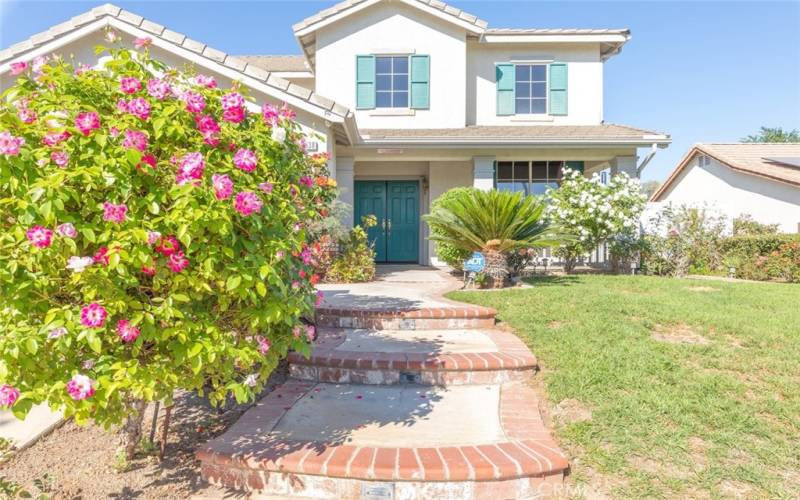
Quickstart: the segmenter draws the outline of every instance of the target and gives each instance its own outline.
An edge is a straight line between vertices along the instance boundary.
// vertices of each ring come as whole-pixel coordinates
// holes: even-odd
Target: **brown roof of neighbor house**
[[[306,63],[306,58],[302,55],[239,55],[238,58],[262,69],[267,71],[278,72],[311,72]]]
[[[669,135],[617,124],[602,124],[598,125],[531,125],[509,126],[491,126],[475,125],[462,128],[440,129],[361,129],[361,136],[368,142],[434,142],[438,139],[445,141],[534,143],[539,142],[596,142],[611,141],[622,142],[629,141],[634,142],[667,144],[671,141]]]
[[[716,160],[723,165],[734,170],[768,179],[793,185],[800,186],[800,168],[792,164],[800,157],[800,143],[755,143],[707,144],[698,143],[693,146],[663,184],[651,197],[651,201],[660,201],[661,197],[668,191],[697,154],[704,154]]]

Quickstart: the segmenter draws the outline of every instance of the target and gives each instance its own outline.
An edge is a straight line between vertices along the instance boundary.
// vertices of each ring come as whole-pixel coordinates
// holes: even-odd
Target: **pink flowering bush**
[[[230,395],[243,402],[259,393],[272,370],[290,349],[307,353],[310,334],[294,335],[302,317],[311,315],[316,300],[315,276],[308,260],[306,226],[327,212],[335,183],[307,181],[328,175],[324,163],[306,155],[300,130],[289,111],[266,105],[263,113],[248,100],[245,88],[221,89],[213,78],[183,74],[149,58],[145,43],[137,58],[114,48],[104,69],[75,68],[56,57],[40,67],[38,75],[25,65],[0,104],[0,332],[0,403],[22,418],[34,404],[46,402],[80,422],[92,419],[105,426],[136,418],[144,401],[171,400],[174,389],[194,390],[218,405]]]

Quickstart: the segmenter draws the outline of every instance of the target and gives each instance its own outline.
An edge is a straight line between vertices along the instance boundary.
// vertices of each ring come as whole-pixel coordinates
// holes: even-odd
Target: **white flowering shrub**
[[[614,175],[608,185],[601,184],[599,175],[595,173],[591,178],[584,177],[581,172],[565,168],[560,188],[548,190],[548,215],[553,222],[576,235],[576,239],[558,248],[555,253],[565,259],[565,270],[569,272],[573,269],[579,258],[595,249],[598,245],[614,237],[622,235],[635,235],[638,230],[638,221],[646,203],[646,195],[642,192],[638,180],[630,178],[625,172]]]

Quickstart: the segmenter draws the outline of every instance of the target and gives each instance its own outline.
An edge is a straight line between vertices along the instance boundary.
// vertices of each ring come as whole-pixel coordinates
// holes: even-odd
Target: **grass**
[[[618,497],[752,497],[789,498],[800,493],[800,285],[734,283],[623,276],[584,276],[576,277],[544,277],[531,280],[532,288],[492,292],[453,292],[449,298],[496,308],[500,319],[512,326],[538,357],[551,408],[565,401],[592,411],[589,420],[555,423],[558,438],[571,457],[573,477],[579,490],[603,492]]]

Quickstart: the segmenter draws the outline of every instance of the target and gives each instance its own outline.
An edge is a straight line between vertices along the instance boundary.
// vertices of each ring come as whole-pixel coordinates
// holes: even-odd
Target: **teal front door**
[[[359,223],[364,215],[375,215],[378,224],[368,230],[368,235],[375,249],[377,262],[409,263],[418,261],[419,241],[419,183],[415,181],[355,181],[355,222]]]

